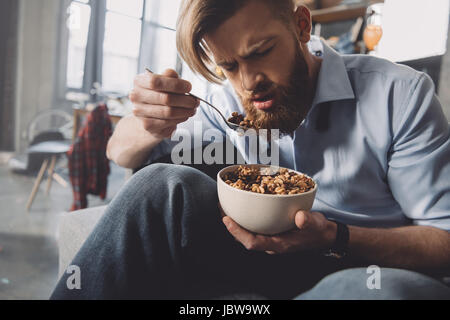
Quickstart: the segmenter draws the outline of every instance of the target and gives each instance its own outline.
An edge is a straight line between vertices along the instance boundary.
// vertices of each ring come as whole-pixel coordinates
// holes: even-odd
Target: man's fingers
[[[189,118],[195,115],[198,109],[190,109],[174,107],[171,107],[160,105],[135,104],[133,111],[133,114],[138,117],[151,118],[163,120],[173,120]]]
[[[178,124],[187,121],[188,118],[184,119],[168,120],[163,120],[151,118],[140,118],[141,121],[144,129],[150,132],[155,133],[160,133],[164,130],[168,128],[172,128],[176,126]]]
[[[163,92],[168,92],[182,94],[189,93],[192,89],[191,83],[185,80],[177,78],[170,77],[163,75],[152,74],[147,72],[136,76],[134,84],[142,88],[152,90]]]
[[[141,88],[136,88],[131,91],[129,95],[130,101],[136,104],[140,103],[144,103],[156,105],[161,105],[175,107],[181,107],[191,109],[198,107],[200,103],[198,100],[190,96],[185,95],[181,94],[177,94],[148,90]]]
[[[258,251],[259,247],[259,243],[257,243],[255,235],[241,227],[229,217],[224,217],[226,218],[223,218],[224,223],[232,236],[244,246],[247,250]]]
[[[257,251],[271,251],[278,252],[280,248],[277,240],[270,237],[265,236],[261,235],[256,235],[241,227],[229,217],[224,217],[223,222],[227,228],[230,233],[248,250]]]
[[[255,236],[253,234],[241,227],[229,217],[227,216],[222,219],[222,220],[225,225],[230,233],[237,240],[243,244],[246,248],[250,250],[247,246],[253,242]]]

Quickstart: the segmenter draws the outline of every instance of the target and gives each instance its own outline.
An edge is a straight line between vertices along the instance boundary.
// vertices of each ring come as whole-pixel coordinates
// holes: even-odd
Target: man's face
[[[206,40],[208,46],[211,50],[217,65],[221,67],[240,98],[249,119],[253,120],[258,127],[265,129],[280,129],[281,134],[291,134],[300,124],[306,115],[312,101],[312,85],[303,51],[296,36],[294,27],[290,28],[287,24],[276,18],[267,6],[257,1],[252,1],[227,20],[215,31],[207,35]]]

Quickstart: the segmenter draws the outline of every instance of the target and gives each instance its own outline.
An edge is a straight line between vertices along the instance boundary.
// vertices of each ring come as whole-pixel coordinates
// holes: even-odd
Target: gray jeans
[[[450,288],[439,281],[419,273],[406,270],[387,268],[383,268],[379,269],[379,280],[378,285],[374,285],[375,282],[370,278],[373,274],[367,272],[367,268],[351,268],[334,273],[326,277],[322,280],[312,289],[298,296],[295,300],[320,300],[324,299],[331,300],[399,300],[418,299],[422,300],[431,299],[450,299]]]
[[[449,296],[449,289],[437,281],[422,275],[401,270],[382,270],[382,286],[379,291],[369,290],[366,286],[367,275],[360,269],[347,269],[356,266],[348,261],[337,261],[316,252],[307,252],[279,255],[268,255],[264,253],[248,251],[230,235],[222,223],[218,209],[218,200],[215,181],[199,171],[188,167],[158,164],[145,168],[133,176],[111,203],[103,217],[74,259],[71,265],[79,266],[81,273],[81,290],[68,290],[67,283],[69,274],[65,273],[52,294],[52,299],[208,299],[238,293],[251,293],[271,299],[291,299],[302,293],[300,299],[352,298],[385,298],[396,299],[420,297],[441,298]]]

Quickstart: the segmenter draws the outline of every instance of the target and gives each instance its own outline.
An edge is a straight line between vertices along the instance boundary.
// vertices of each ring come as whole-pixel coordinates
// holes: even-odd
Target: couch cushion
[[[102,206],[63,214],[60,221],[58,229],[59,264],[59,278],[63,274],[87,238],[93,230],[104,213],[107,206]]]

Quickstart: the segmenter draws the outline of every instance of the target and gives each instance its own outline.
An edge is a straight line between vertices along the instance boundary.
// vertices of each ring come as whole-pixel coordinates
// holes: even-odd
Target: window
[[[121,92],[128,91],[132,88],[134,78],[138,70],[138,62],[140,51],[142,19],[144,4],[144,0],[107,0],[103,51],[102,84],[105,91]]]
[[[77,89],[82,89],[83,85],[86,52],[88,37],[88,33],[91,13],[91,9],[88,4],[89,0],[80,0],[78,1],[72,1],[68,9],[69,18],[67,22],[67,26],[69,30],[68,53],[68,60],[69,62],[67,68],[66,79],[67,87]]]
[[[100,83],[104,91],[125,94],[131,89],[134,78],[138,71],[142,24],[145,0],[90,0],[72,0],[67,11],[69,15],[67,22],[68,31],[67,67],[65,74],[66,91],[80,91],[89,94],[95,83]]]
[[[175,69],[183,78],[191,82],[193,87],[192,93],[205,97],[210,87],[208,83],[202,78],[195,75],[177,54],[176,43],[176,35],[175,31],[178,14],[178,9],[180,8],[181,0],[146,0],[145,16],[143,30],[143,39],[140,62],[141,68],[148,66],[155,72],[160,73],[169,68]]]
[[[182,64],[176,49],[176,21],[181,0],[76,0],[72,0],[68,9],[69,17],[67,25],[69,31],[68,36],[67,66],[65,74],[65,95],[69,92],[81,92],[90,94],[95,83],[100,83],[104,91],[126,95],[133,86],[133,80],[136,74],[143,71],[146,66],[159,74],[168,68],[176,69],[185,78],[193,82],[194,92],[198,94],[204,94],[207,86],[205,81],[194,76],[186,66]]]
[[[150,67],[154,72],[161,73],[167,68],[178,69],[177,65],[176,34],[175,32],[177,15],[177,9],[180,5],[180,0],[165,1],[153,0],[147,0],[145,11],[144,34],[144,40],[142,47],[142,55],[141,64]]]

